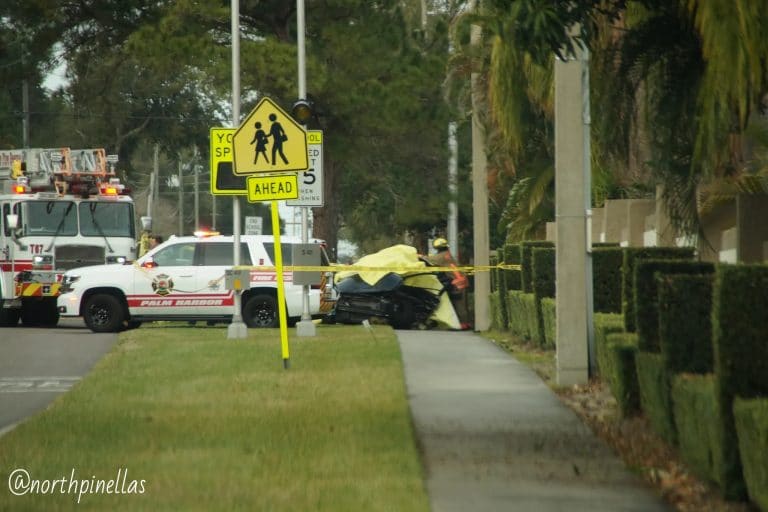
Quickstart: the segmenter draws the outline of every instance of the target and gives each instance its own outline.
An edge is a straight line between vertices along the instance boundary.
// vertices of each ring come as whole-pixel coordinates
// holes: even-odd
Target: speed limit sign
[[[321,207],[324,205],[323,190],[323,151],[322,138],[323,132],[319,130],[308,130],[307,134],[308,160],[309,168],[305,171],[298,172],[298,176],[299,198],[286,201],[286,205],[298,207]]]

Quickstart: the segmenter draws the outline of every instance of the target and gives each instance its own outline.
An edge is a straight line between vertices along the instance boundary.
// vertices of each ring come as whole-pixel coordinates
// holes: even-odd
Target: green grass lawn
[[[361,327],[320,325],[314,338],[296,338],[290,330],[291,369],[283,369],[278,330],[249,330],[248,340],[226,340],[226,328],[146,327],[122,333],[117,347],[99,363],[91,374],[49,408],[0,439],[0,510],[137,510],[404,511],[429,509],[408,409],[399,348],[390,328],[376,325],[375,336]],[[90,481],[116,479],[119,470],[123,471],[114,488],[128,489],[134,479],[137,492],[143,479],[144,494],[83,494],[77,504],[78,494],[56,493],[16,496],[9,492],[8,477],[15,468],[25,468],[33,479],[53,480],[71,477]]]

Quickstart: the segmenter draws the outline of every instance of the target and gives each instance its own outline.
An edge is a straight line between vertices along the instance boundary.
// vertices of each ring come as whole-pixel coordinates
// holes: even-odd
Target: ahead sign
[[[274,201],[288,199],[293,199],[298,197],[297,174],[286,174],[288,175],[268,176],[250,176],[247,178],[248,192],[248,202]]]

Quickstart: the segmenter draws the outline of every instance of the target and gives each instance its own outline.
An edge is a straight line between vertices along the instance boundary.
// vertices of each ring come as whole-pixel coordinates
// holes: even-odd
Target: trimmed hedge
[[[650,247],[642,248],[623,248],[623,254],[622,277],[622,312],[624,316],[625,328],[626,332],[634,332],[636,329],[635,323],[634,286],[634,276],[636,261],[643,259],[692,259],[694,254],[694,248]]]
[[[501,330],[507,330],[509,321],[508,315],[507,294],[507,277],[504,275],[510,271],[500,270],[498,275],[497,284],[497,288],[499,293],[498,300],[498,328]]]
[[[540,299],[547,297],[555,297],[556,287],[555,280],[556,264],[555,259],[556,257],[554,248],[544,247],[534,247],[532,251],[532,291]]]
[[[743,466],[743,474],[750,499],[764,511],[768,511],[768,398],[756,399],[741,399],[737,397],[734,403],[734,414],[740,453]]]
[[[607,369],[610,365],[607,361],[607,338],[608,334],[624,332],[624,323],[622,315],[618,314],[599,313],[595,313],[593,317],[595,350],[596,353],[598,374],[605,378],[607,374]]]
[[[532,252],[535,247],[543,247],[554,248],[554,243],[549,241],[523,241],[521,244],[521,273],[522,291],[529,293],[533,293],[533,267],[532,262],[533,256]]]
[[[613,395],[617,402],[620,411],[623,417],[632,415],[638,412],[640,408],[639,388],[636,371],[635,356],[637,352],[637,335],[633,333],[612,333],[607,335],[607,339],[605,359],[605,366],[601,370],[604,377],[607,381]]]
[[[664,440],[671,444],[676,444],[676,431],[674,423],[671,396],[671,386],[670,379],[672,375],[668,370],[662,355],[649,352],[639,351],[636,355],[636,368],[638,380],[641,407],[653,428]]]
[[[658,293],[658,284],[657,275],[678,274],[690,274],[699,275],[712,274],[714,270],[714,264],[707,262],[676,260],[642,259],[635,262],[634,290],[635,322],[638,335],[639,350],[653,352],[660,352],[659,340]],[[687,323],[685,318],[680,318],[678,321]]]
[[[546,348],[556,348],[556,302],[554,298],[543,298],[540,302],[541,312],[542,310],[544,346]]]
[[[723,386],[723,393],[728,397],[738,396],[745,398],[768,396],[768,265],[718,265],[713,296],[713,337],[716,372]]]
[[[768,325],[768,265],[732,265],[722,264],[717,267],[715,279],[712,307],[714,358],[716,381],[716,395],[719,412],[718,426],[722,433],[719,439],[724,456],[721,469],[722,490],[725,497],[731,499],[741,499],[747,496],[742,474],[733,408],[733,403],[736,396],[747,399],[768,395],[768,345],[766,338]]]
[[[535,299],[534,295],[530,293],[525,293],[519,290],[515,290],[507,292],[507,301],[509,325],[509,330],[514,334],[522,338],[539,342],[533,338],[537,335],[537,327]]]
[[[673,378],[671,395],[673,406],[673,414],[678,437],[680,454],[694,474],[704,479],[711,480],[722,485],[721,468],[723,464],[722,446],[718,441],[721,436],[719,432],[721,424],[715,397],[716,382],[713,374],[702,375],[686,374],[678,374]]]
[[[499,263],[499,259],[497,251],[490,251],[489,258],[489,264],[491,265],[490,276],[490,288],[491,292],[498,291],[498,285],[499,277],[501,270],[496,267]]]
[[[536,313],[538,326],[536,338],[539,340],[540,345],[546,346],[547,344],[541,300],[545,298],[551,298],[555,296],[555,249],[548,247],[532,247],[532,287],[535,298]]]
[[[667,275],[660,278],[658,295],[659,301],[659,342],[661,351],[668,369],[671,373],[710,373],[714,371],[713,362],[712,327],[712,297],[714,276],[710,275],[699,276],[693,275]]]
[[[593,279],[593,306],[594,312],[613,313],[622,313],[622,279],[623,251],[618,245],[597,247],[593,246],[592,257]]]
[[[491,317],[491,329],[503,330],[501,322],[501,316],[502,314],[500,306],[500,291],[494,291],[489,294],[489,301]]]
[[[506,244],[503,249],[503,262],[512,265],[521,265],[522,260],[521,253],[521,248],[520,244]],[[505,270],[503,273],[505,277],[507,290],[522,290],[522,270]]]

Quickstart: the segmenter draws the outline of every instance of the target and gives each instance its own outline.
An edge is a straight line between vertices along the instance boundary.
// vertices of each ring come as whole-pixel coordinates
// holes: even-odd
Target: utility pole
[[[556,243],[556,275],[557,289],[556,300],[557,382],[561,387],[587,383],[589,376],[589,342],[592,320],[591,240],[587,240],[589,231],[587,226],[591,202],[589,129],[589,79],[586,49],[579,43],[575,57],[555,58],[555,196],[557,238]],[[576,24],[570,32],[571,38],[579,33],[580,27]]]
[[[474,266],[488,268],[490,259],[489,248],[487,162],[485,151],[485,135],[481,120],[478,114],[481,107],[479,95],[480,81],[479,73],[475,70],[471,75],[471,91],[473,111],[472,116],[472,171],[473,193],[473,222]],[[490,308],[489,304],[490,286],[490,272],[484,270],[475,273],[474,280],[474,297],[475,309],[474,330],[479,332],[488,330],[490,326]],[[471,29],[471,46],[476,47],[480,46],[482,35],[481,26],[472,24]],[[473,2],[471,8],[478,12],[477,2]]]

